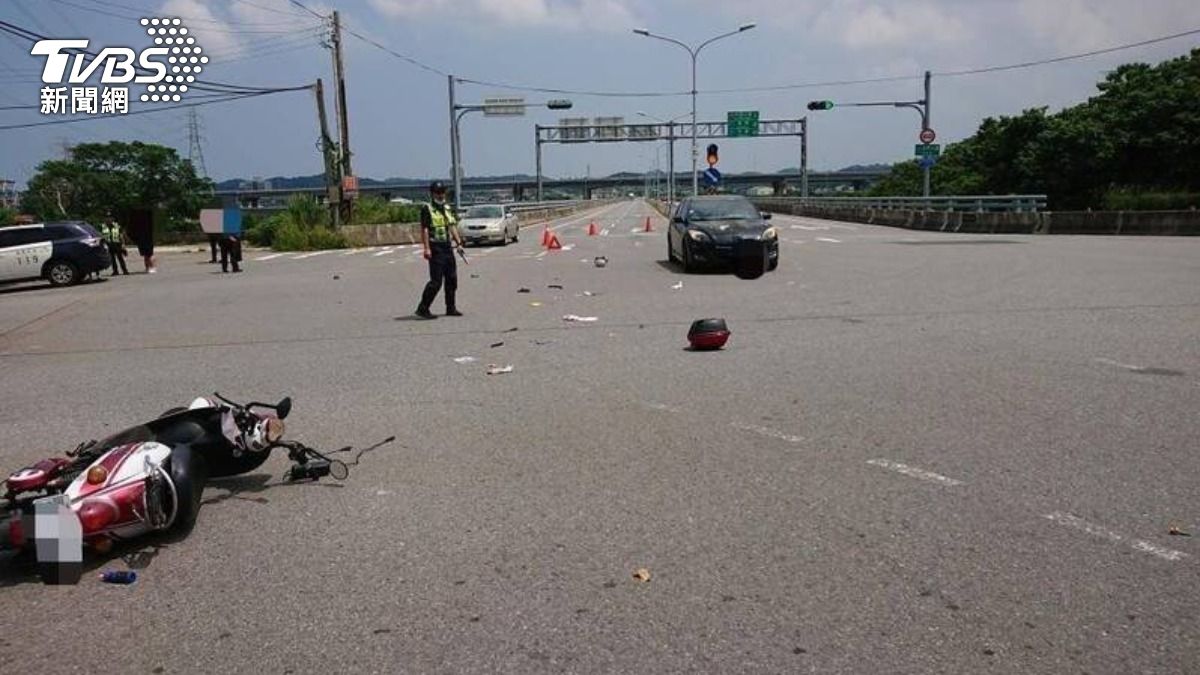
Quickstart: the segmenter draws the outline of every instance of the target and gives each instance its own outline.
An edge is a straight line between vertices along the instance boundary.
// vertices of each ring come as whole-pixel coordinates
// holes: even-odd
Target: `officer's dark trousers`
[[[128,275],[128,272],[122,246],[120,243],[106,242],[109,253],[112,260],[112,275],[115,276],[118,274],[118,266],[119,264],[121,274]]]
[[[434,243],[431,247],[431,257],[429,261],[429,273],[430,279],[425,287],[420,304],[420,309],[429,310],[436,296],[441,289],[444,281],[446,306],[448,310],[456,308],[455,299],[457,287],[457,269],[453,250],[448,246],[440,246]]]
[[[220,252],[221,255],[220,260],[223,272],[228,272],[229,263],[232,262],[233,271],[236,272],[240,271],[239,264],[242,260],[241,241],[230,237],[222,237],[219,242]]]

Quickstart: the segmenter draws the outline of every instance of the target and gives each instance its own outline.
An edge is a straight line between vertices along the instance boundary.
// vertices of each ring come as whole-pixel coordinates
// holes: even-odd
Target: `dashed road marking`
[[[947,486],[955,486],[962,485],[963,481],[958,480],[939,474],[900,463],[884,459],[871,459],[866,463],[877,466],[897,472],[908,476],[935,483]]]
[[[682,412],[680,408],[661,403],[651,402],[643,402],[643,405],[648,408],[658,411],[676,414]]]
[[[1072,515],[1060,512],[1055,512],[1044,516],[1048,520],[1079,530],[1091,535],[1108,540],[1113,543],[1127,543],[1135,550],[1153,555],[1168,561],[1177,561],[1188,556],[1185,553],[1163,547],[1141,540],[1128,540],[1120,534],[1102,526],[1091,523]]]
[[[382,256],[387,255],[393,252],[393,249],[389,248],[386,248],[383,250],[373,254],[374,257],[378,257]]]
[[[283,256],[285,254],[279,253],[273,254],[259,257],[254,259],[255,262],[267,261],[275,259]]]
[[[296,256],[292,259],[297,260],[301,260],[319,256],[328,254],[334,252],[331,250],[321,250],[313,252],[304,254]]]
[[[739,423],[733,423],[731,426],[738,429],[755,433],[767,437],[772,438],[794,444],[803,442],[803,437],[789,434],[770,428],[762,426]]]
[[[832,238],[822,237],[817,237],[816,240],[817,241],[829,243],[842,243],[841,240],[836,239]]]
[[[347,251],[342,254],[344,256],[348,256],[355,255],[359,253],[364,252],[364,249],[353,249],[348,251]]]

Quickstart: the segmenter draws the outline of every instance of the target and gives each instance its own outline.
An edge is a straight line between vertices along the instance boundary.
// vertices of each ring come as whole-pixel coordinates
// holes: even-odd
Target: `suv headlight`
[[[703,241],[708,241],[710,238],[708,234],[701,230],[695,229],[689,229],[687,232],[689,237],[694,241],[700,242]]]
[[[774,227],[769,227],[764,231],[762,235],[762,239],[769,241],[776,240],[778,237],[778,230]]]

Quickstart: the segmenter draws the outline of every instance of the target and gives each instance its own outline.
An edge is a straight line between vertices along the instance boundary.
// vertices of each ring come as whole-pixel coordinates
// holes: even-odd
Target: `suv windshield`
[[[503,212],[501,208],[497,206],[476,206],[469,209],[465,217],[474,219],[481,218],[499,218],[503,217]]]
[[[692,221],[729,220],[755,220],[762,217],[749,201],[742,199],[729,199],[727,200],[699,201],[690,203],[687,212],[687,220]]]

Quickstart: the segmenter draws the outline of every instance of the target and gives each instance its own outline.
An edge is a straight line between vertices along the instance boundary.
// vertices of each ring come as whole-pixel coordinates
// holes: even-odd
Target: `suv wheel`
[[[45,276],[53,286],[67,286],[72,285],[78,282],[80,278],[80,273],[77,267],[69,261],[63,260],[52,260],[47,264]]]

